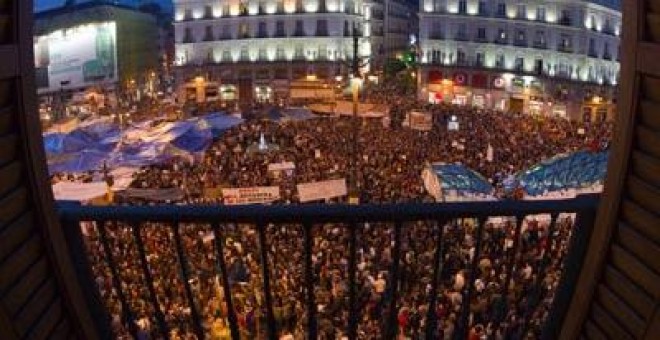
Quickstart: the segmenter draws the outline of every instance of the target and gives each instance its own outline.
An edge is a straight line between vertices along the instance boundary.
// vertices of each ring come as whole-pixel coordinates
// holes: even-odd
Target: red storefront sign
[[[437,70],[430,70],[428,74],[428,82],[431,83],[437,84],[441,83],[443,79],[443,75],[441,71]]]
[[[483,89],[488,87],[488,76],[485,74],[481,73],[477,73],[472,75],[472,81],[471,83],[473,88],[479,88]]]

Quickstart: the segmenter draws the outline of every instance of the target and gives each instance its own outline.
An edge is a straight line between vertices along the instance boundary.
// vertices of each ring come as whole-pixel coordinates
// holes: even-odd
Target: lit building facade
[[[612,116],[614,92],[619,76],[619,48],[621,21],[620,5],[618,0],[493,1],[479,0],[420,0],[419,24],[420,98],[431,101],[441,101],[535,114],[552,115],[564,115],[577,119],[604,119]]]
[[[358,56],[374,58],[386,55],[388,39],[386,39],[384,27],[399,24],[386,22],[384,0],[218,0],[175,0],[175,26],[177,78],[179,82],[186,82],[199,76],[221,84],[220,96],[224,99],[265,100],[269,101],[296,95],[290,91],[303,79],[317,81],[320,86],[333,82],[338,75],[347,75],[347,60],[352,59],[353,51],[353,24],[360,28]],[[408,15],[413,13],[410,7],[406,7]],[[409,32],[402,35],[405,42]],[[301,84],[305,89],[310,84]]]

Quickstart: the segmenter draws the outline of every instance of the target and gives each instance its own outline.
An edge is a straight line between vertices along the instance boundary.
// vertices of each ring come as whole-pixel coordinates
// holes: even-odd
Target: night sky
[[[34,0],[34,11],[37,12],[58,7],[62,5],[66,0]],[[134,5],[140,2],[140,0],[119,0],[115,1],[106,1],[112,3],[118,3],[130,5]],[[158,2],[159,4],[167,6],[171,6],[172,0],[154,0],[154,2]],[[90,1],[91,0],[78,0],[79,3]],[[143,2],[149,2],[148,0]]]

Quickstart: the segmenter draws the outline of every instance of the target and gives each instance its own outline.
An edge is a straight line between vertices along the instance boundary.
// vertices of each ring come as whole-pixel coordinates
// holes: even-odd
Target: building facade
[[[159,69],[158,25],[154,17],[130,7],[99,3],[80,3],[42,12],[36,14],[34,36],[36,76],[36,81],[39,93],[49,93],[82,90],[92,87],[114,90],[118,88],[136,87],[147,83],[151,75]]]
[[[577,119],[604,119],[613,115],[615,91],[619,75],[619,48],[621,21],[619,2],[615,0],[560,0],[550,1],[420,0],[420,39],[418,59],[421,63],[419,97],[432,102],[441,101],[536,114],[568,116]]]
[[[210,1],[188,0],[174,0],[177,78],[181,84],[201,77],[205,80],[220,83],[220,99],[240,98],[246,101],[258,100],[273,101],[279,98],[302,96],[309,93],[309,84],[327,86],[340,76],[348,74],[353,53],[353,26],[359,27],[360,32],[358,54],[363,59],[385,54],[387,40],[385,36],[385,7],[382,0],[271,0],[262,1],[252,0],[243,1],[231,0]],[[291,91],[301,87],[304,91]]]

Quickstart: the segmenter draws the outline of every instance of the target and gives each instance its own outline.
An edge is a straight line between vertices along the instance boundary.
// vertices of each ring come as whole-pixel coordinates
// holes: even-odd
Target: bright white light
[[[474,15],[478,14],[478,4],[475,2],[471,2],[467,4],[467,13],[470,15]]]
[[[458,13],[458,6],[457,2],[453,2],[455,3],[449,4],[447,6],[447,11],[452,14],[454,14]]]
[[[202,9],[197,8],[192,11],[192,17],[195,19],[201,19],[203,17],[203,13],[204,14]]]
[[[523,76],[522,79],[524,80],[525,84],[531,84],[531,82],[535,80],[535,77],[531,76]]]
[[[175,21],[178,22],[183,21],[184,19],[184,13],[180,11],[178,11],[175,15]]]

